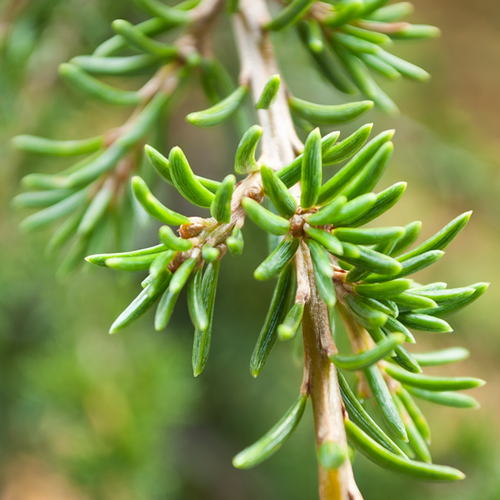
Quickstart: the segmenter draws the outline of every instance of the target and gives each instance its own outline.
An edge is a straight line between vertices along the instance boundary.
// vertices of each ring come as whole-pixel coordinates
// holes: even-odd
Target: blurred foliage
[[[23,468],[13,474],[13,466],[28,456],[38,460],[52,484],[62,480],[74,486],[62,498],[122,499],[294,499],[315,498],[316,478],[312,425],[301,425],[282,453],[250,472],[235,471],[230,458],[276,421],[294,396],[302,372],[290,362],[293,346],[283,344],[257,381],[248,374],[248,358],[271,296],[271,285],[255,284],[251,272],[262,259],[264,250],[252,242],[250,226],[245,262],[229,257],[222,269],[217,308],[225,317],[216,314],[211,364],[199,379],[192,379],[190,365],[191,336],[187,310],[179,309],[167,334],[152,333],[151,318],[143,318],[130,330],[108,338],[105,332],[114,317],[133,296],[133,280],[118,279],[104,272],[80,273],[64,284],[54,278],[56,263],[43,257],[44,233],[35,238],[17,235],[18,216],[8,206],[22,176],[31,171],[32,158],[12,154],[7,139],[21,132],[66,138],[94,135],[120,122],[119,112],[103,113],[100,105],[87,102],[61,85],[57,78],[57,65],[78,54],[88,52],[112,33],[108,22],[119,17],[138,23],[141,15],[125,0],[5,0],[0,3],[0,150],[3,160],[0,182],[1,213],[0,266],[0,441],[3,487],[0,498],[7,500],[29,477]],[[450,285],[482,279],[494,282],[486,297],[455,318],[455,333],[434,338],[429,334],[426,347],[462,344],[472,350],[472,359],[456,369],[488,380],[488,385],[477,393],[483,408],[476,414],[426,406],[434,432],[432,449],[437,462],[446,462],[465,470],[469,479],[457,485],[429,485],[394,476],[357,457],[354,468],[366,500],[380,500],[399,496],[408,500],[497,500],[500,496],[499,398],[500,374],[497,361],[500,356],[498,293],[495,285],[500,280],[498,216],[500,209],[498,122],[500,103],[497,93],[500,71],[497,60],[500,43],[495,24],[500,8],[494,0],[474,2],[416,0],[418,17],[443,29],[440,42],[399,49],[434,75],[429,85],[398,84],[391,90],[403,113],[398,119],[376,115],[379,128],[396,127],[396,155],[385,182],[407,179],[410,186],[396,213],[384,216],[387,224],[413,219],[423,217],[425,236],[432,234],[456,214],[472,208],[476,211],[471,223],[437,271]],[[199,95],[193,94],[170,125],[165,144],[180,144],[190,157],[218,177],[237,147],[231,130],[197,131],[184,123],[183,115],[204,105]],[[295,40],[279,33],[276,38],[285,75],[290,62],[301,67],[292,89],[317,94],[326,102],[340,99],[313,72]],[[145,227],[136,236],[136,243],[153,239],[156,227]],[[228,48],[229,33],[221,28],[218,46]],[[54,494],[37,490],[38,498],[57,498]],[[44,163],[45,172],[56,171],[60,166]],[[226,148],[212,149],[210,143],[223,144],[226,137]],[[229,50],[225,57],[234,61],[234,54]],[[238,283],[231,279],[238,272]]]

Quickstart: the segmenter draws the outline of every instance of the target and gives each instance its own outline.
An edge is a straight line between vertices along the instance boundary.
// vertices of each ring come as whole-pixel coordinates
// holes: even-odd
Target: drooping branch
[[[312,400],[320,459],[320,500],[362,500],[349,461],[345,461],[346,429],[351,443],[383,466],[397,471],[441,481],[463,479],[463,474],[447,467],[431,465],[428,426],[401,382],[431,394],[430,402],[475,408],[477,401],[459,393],[454,400],[444,391],[441,399],[436,391],[465,389],[483,385],[483,380],[434,377],[420,374],[421,367],[465,359],[464,350],[436,353],[411,356],[400,344],[412,335],[408,328],[427,331],[451,331],[450,325],[440,318],[470,303],[487,290],[484,282],[454,291],[435,283],[430,287],[415,287],[404,277],[440,259],[443,250],[465,225],[471,213],[462,214],[425,242],[404,254],[420,232],[420,223],[412,223],[403,228],[359,228],[393,206],[405,190],[401,182],[377,194],[369,193],[392,155],[391,131],[381,133],[364,146],[372,127],[368,123],[338,145],[336,132],[322,138],[317,128],[308,136],[302,157],[279,175],[272,172],[288,165],[304,149],[295,132],[288,105],[311,123],[340,123],[371,107],[367,102],[322,106],[291,97],[283,81],[276,100],[270,108],[257,110],[259,127],[253,127],[242,141],[235,158],[236,173],[253,171],[238,184],[231,174],[220,182],[194,175],[180,149],[173,148],[170,162],[150,147],[147,152],[156,168],[188,201],[211,210],[212,218],[187,217],[162,206],[140,177],[132,178],[133,193],[146,211],[168,225],[180,225],[181,240],[166,225],[160,229],[160,245],[135,251],[89,256],[89,262],[123,270],[151,270],[139,295],[112,325],[111,333],[123,328],[159,300],[154,326],[159,330],[167,325],[180,289],[188,283],[188,303],[196,331],[193,356],[195,376],[202,372],[208,354],[218,262],[228,247],[234,255],[242,252],[243,240],[239,230],[247,214],[269,234],[285,236],[281,246],[256,269],[256,279],[268,279],[281,274],[273,300],[261,338],[270,343],[260,352],[260,371],[278,335],[282,339],[293,337],[302,320],[305,360],[299,405],[253,447],[254,459],[234,466],[253,466],[289,436],[299,421],[308,395]],[[136,107],[127,123],[102,135],[79,141],[58,141],[30,136],[18,137],[19,149],[57,156],[96,153],[59,175],[36,174],[26,178],[26,186],[49,191],[35,191],[18,198],[24,208],[44,208],[24,221],[24,228],[35,229],[75,210],[48,245],[54,249],[76,232],[77,244],[63,265],[67,270],[82,258],[104,217],[128,196],[127,184],[140,158],[144,139],[187,74],[201,65],[203,84],[210,83],[210,64],[214,64],[210,35],[228,0],[203,0],[185,5],[189,12],[162,7],[158,17],[136,26],[118,20],[113,26],[118,35],[100,45],[93,56],[73,60],[60,71],[76,86],[105,102]],[[196,125],[212,126],[231,117],[249,91],[256,103],[265,87],[266,106],[279,88],[279,71],[268,29],[287,29],[298,23],[301,39],[324,75],[342,92],[357,88],[389,114],[397,107],[371,80],[368,67],[393,78],[402,75],[422,81],[429,77],[425,71],[377,47],[395,38],[433,38],[439,31],[432,27],[398,22],[364,21],[380,3],[367,1],[357,20],[344,18],[341,7],[322,2],[278,1],[285,7],[271,23],[265,0],[241,0],[232,19],[241,63],[240,88],[211,109],[192,114],[187,120]],[[363,393],[373,395],[390,429],[403,440],[406,436],[421,462],[410,460],[354,403],[356,397],[343,384],[341,400],[336,367],[365,373]],[[127,74],[134,65],[115,66],[105,58],[128,45],[145,53],[130,59],[143,67],[162,65],[151,79],[138,91],[117,90],[85,73]],[[326,306],[333,307],[335,300],[355,354],[337,353]],[[149,38],[168,20],[185,28],[172,47]],[[320,182],[322,165],[336,163],[351,158],[325,185]],[[294,288],[289,263],[293,257],[298,280],[294,306],[289,308]],[[6,11],[8,21],[26,2],[17,0]],[[351,76],[352,84],[331,70],[337,63]],[[212,102],[220,92],[218,86],[203,85]],[[280,217],[260,206],[266,194]],[[255,163],[255,148],[262,130],[260,168]],[[349,273],[339,267],[342,261],[355,267]],[[330,47],[338,56],[337,62],[329,60]],[[276,329],[276,321],[287,311],[285,319]],[[0,39],[6,29],[0,18]],[[360,43],[371,50],[359,53]],[[390,356],[399,367],[383,360]],[[348,423],[344,402],[353,421]]]
[[[336,370],[328,357],[328,351],[335,350],[329,324],[328,311],[317,290],[311,260],[306,246],[303,244],[297,255],[297,265],[307,281],[309,290],[303,322],[305,368],[306,378],[302,387],[302,392],[306,391],[312,399],[315,421],[317,447],[330,440],[344,447],[347,443],[343,422],[344,411],[338,385]],[[233,24],[241,61],[241,82],[250,85],[254,101],[258,101],[261,92],[270,77],[279,72],[270,36],[262,27],[270,17],[264,0],[242,0],[239,14],[234,16]],[[301,144],[295,132],[287,101],[285,88],[282,84],[278,97],[269,110],[258,110],[258,119],[263,129],[261,162],[278,169],[290,163],[301,148]],[[346,461],[339,469],[329,470],[319,467],[319,491],[321,500],[363,500],[354,480],[350,461]]]

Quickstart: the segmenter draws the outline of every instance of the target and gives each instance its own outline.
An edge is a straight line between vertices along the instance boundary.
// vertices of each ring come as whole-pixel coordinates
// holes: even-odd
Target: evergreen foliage
[[[363,99],[344,104],[319,104],[291,95],[279,74],[264,75],[259,89],[244,59],[239,84],[232,82],[228,71],[206,48],[206,39],[218,15],[232,15],[241,53],[245,49],[238,22],[248,22],[248,1],[187,0],[172,8],[157,0],[136,0],[136,4],[153,17],[137,26],[120,19],[111,24],[116,34],[97,48],[93,55],[76,57],[59,68],[61,77],[81,92],[110,105],[134,107],[128,122],[100,136],[82,140],[60,141],[24,135],[14,139],[14,147],[32,153],[55,156],[85,156],[71,167],[55,175],[33,173],[22,179],[26,191],[14,199],[17,207],[39,209],[23,221],[22,229],[30,231],[61,221],[48,244],[51,252],[74,240],[61,268],[69,273],[85,258],[90,263],[122,271],[148,271],[139,294],[110,327],[110,333],[118,332],[156,305],[154,329],[166,329],[182,289],[186,286],[189,312],[194,327],[193,374],[199,376],[206,365],[210,349],[219,266],[227,250],[236,257],[243,252],[243,225],[247,216],[272,238],[273,249],[253,273],[257,280],[277,279],[276,289],[250,361],[250,372],[255,378],[262,371],[278,339],[285,341],[297,335],[316,290],[330,316],[340,315],[353,350],[339,353],[332,340],[319,344],[338,371],[338,382],[345,410],[345,429],[339,441],[318,442],[319,467],[330,472],[346,466],[353,454],[347,443],[379,465],[403,474],[433,481],[462,480],[461,471],[431,463],[429,426],[413,398],[466,409],[478,406],[476,399],[458,392],[483,385],[483,380],[467,377],[440,377],[424,374],[422,368],[462,361],[469,353],[461,348],[411,355],[403,344],[416,342],[413,332],[452,332],[448,316],[473,302],[487,290],[486,282],[449,289],[445,283],[420,284],[410,276],[438,261],[469,220],[471,212],[460,215],[418,246],[412,247],[422,229],[419,221],[396,227],[364,227],[394,206],[403,195],[407,184],[401,182],[377,193],[376,187],[391,159],[393,129],[370,138],[372,124],[365,125],[346,138],[335,132],[324,135],[314,126],[347,122],[367,113],[374,104],[387,113],[397,113],[397,107],[372,78],[373,71],[391,79],[405,77],[420,81],[428,80],[428,72],[390,53],[391,46],[400,40],[433,38],[440,33],[436,28],[403,21],[412,10],[407,1],[388,5],[386,0],[288,1],[273,19],[266,19],[260,28],[267,37],[267,31],[296,30],[315,67],[340,93],[361,93]],[[193,78],[198,79],[212,106],[185,117],[193,126],[210,127],[232,120],[241,129],[251,96],[259,123],[243,130],[234,163],[235,172],[217,181],[198,176],[179,146],[162,153],[147,143],[153,130],[183,87]],[[263,438],[236,456],[233,463],[241,469],[255,466],[277,451],[299,423],[310,395],[310,360],[306,359],[304,381],[297,400],[282,418]],[[269,115],[276,112],[294,115],[297,124],[308,131],[304,146],[294,137],[295,158],[286,163],[277,163],[268,150],[279,147],[269,127]],[[191,217],[178,213],[156,198],[140,174],[151,167],[193,205],[210,209],[211,218]],[[140,208],[161,222],[158,245],[133,251],[123,249]],[[100,76],[125,76],[141,72],[153,74],[147,84],[135,91],[118,89],[100,80]],[[365,395],[373,398],[383,420],[380,427],[361,406]],[[120,252],[102,253],[101,243],[114,231]],[[342,372],[355,372],[361,381],[358,388],[349,386]],[[177,28],[180,36],[171,44],[156,38]],[[255,155],[261,141],[263,156]],[[331,165],[341,165],[333,174]]]

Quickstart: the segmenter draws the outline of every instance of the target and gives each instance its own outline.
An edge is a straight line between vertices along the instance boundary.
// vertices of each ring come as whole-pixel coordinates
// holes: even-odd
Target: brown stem
[[[309,253],[306,246],[302,245],[297,254],[297,269],[303,282],[301,288],[303,295],[308,298],[305,308],[303,324],[305,367],[301,392],[309,394],[312,400],[315,422],[317,447],[328,441],[333,441],[343,446],[347,445],[344,424],[344,409],[339,390],[336,370],[328,357],[328,352],[337,352],[331,333],[327,309],[318,292]],[[250,84],[254,101],[258,100],[261,92],[269,77],[279,72],[269,34],[261,27],[270,19],[265,0],[240,0],[240,14],[233,16],[233,23],[241,65],[241,83]],[[269,110],[258,110],[258,119],[263,128],[261,161],[277,170],[290,163],[301,148],[301,144],[296,135],[288,106],[285,88],[282,84],[278,97]],[[342,466],[335,470],[327,470],[319,466],[319,490],[320,500],[363,500],[355,482],[350,461],[346,461]]]
[[[303,245],[300,249],[299,259],[306,263],[311,293],[310,299],[306,305],[302,324],[303,330],[304,354],[309,373],[309,393],[312,400],[315,424],[317,448],[326,442],[332,441],[342,446],[347,446],[344,424],[345,411],[340,394],[339,389],[336,369],[327,356],[329,348],[325,341],[333,343],[327,309],[318,292],[307,247]],[[355,482],[350,461],[347,461],[337,469],[324,469],[319,463],[319,494],[320,500],[362,500],[362,496]]]
[[[241,63],[241,83],[246,83],[250,85],[254,102],[257,102],[264,87],[270,77],[279,73],[279,71],[269,33],[261,28],[270,18],[265,0],[240,0],[240,13],[233,16],[233,23],[236,40]],[[260,124],[263,128],[261,162],[274,168],[278,169],[290,163],[302,147],[301,142],[297,137],[289,111],[285,88],[282,84],[276,100],[268,110],[258,110],[258,117]]]

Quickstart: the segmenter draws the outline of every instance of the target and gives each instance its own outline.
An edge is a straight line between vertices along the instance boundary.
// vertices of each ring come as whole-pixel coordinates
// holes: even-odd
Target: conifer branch
[[[89,155],[83,160],[57,175],[31,174],[24,179],[25,186],[34,190],[15,197],[18,207],[42,209],[22,222],[25,229],[37,229],[68,215],[48,245],[53,249],[75,235],[77,241],[66,268],[75,267],[102,229],[110,211],[118,222],[131,220],[126,204],[138,205],[165,225],[159,229],[159,245],[132,251],[87,256],[87,262],[124,271],[150,271],[138,296],[112,324],[110,334],[121,330],[157,303],[154,325],[158,331],[167,327],[182,288],[187,285],[189,313],[194,326],[193,371],[197,377],[205,367],[209,355],[219,264],[227,249],[235,256],[242,254],[244,242],[241,230],[247,216],[271,236],[275,248],[253,273],[256,280],[278,279],[270,307],[250,361],[250,374],[259,376],[277,340],[291,340],[303,326],[304,372],[299,397],[270,431],[234,458],[235,467],[250,468],[270,457],[297,428],[309,398],[313,404],[318,452],[320,500],[363,500],[353,477],[347,442],[379,465],[407,475],[435,481],[463,480],[461,471],[430,463],[429,429],[411,394],[438,404],[468,408],[478,406],[473,398],[451,392],[480,386],[485,382],[471,377],[438,377],[422,374],[422,367],[464,360],[464,350],[456,349],[412,356],[401,344],[416,341],[412,331],[449,332],[452,327],[442,318],[470,304],[487,290],[486,282],[449,290],[441,281],[422,286],[408,277],[443,257],[443,251],[466,225],[472,213],[463,213],[430,238],[408,251],[421,230],[418,220],[403,227],[363,228],[397,203],[407,187],[402,181],[378,193],[373,192],[393,153],[392,130],[382,132],[367,142],[373,124],[366,124],[338,143],[338,130],[323,136],[315,124],[336,124],[352,120],[376,104],[390,114],[398,108],[370,77],[372,69],[389,78],[404,76],[422,81],[429,77],[424,70],[387,52],[383,47],[400,38],[432,38],[438,34],[437,28],[400,22],[409,13],[407,2],[386,7],[384,0],[325,3],[312,0],[292,0],[271,20],[265,0],[234,0],[228,6],[241,65],[238,87],[212,53],[210,31],[226,3],[222,0],[188,0],[169,8],[159,0],[136,0],[153,18],[136,26],[119,19],[112,24],[117,34],[99,46],[93,56],[78,57],[61,67],[61,74],[81,90],[108,104],[135,106],[129,121],[101,136],[72,141],[57,141],[27,135],[15,138],[16,147],[34,153],[58,156]],[[144,150],[158,174],[192,204],[210,209],[211,217],[188,217],[170,209],[154,196],[144,179],[134,174],[139,154],[147,135],[188,73],[198,77],[212,107],[188,114],[187,121],[196,126],[213,127],[233,118],[242,129],[241,109],[249,93],[260,124],[245,127],[233,161],[236,174],[247,175],[239,183],[231,173],[218,182],[195,174],[181,148],[174,146],[167,157],[148,145]],[[344,94],[359,91],[372,100],[322,105],[292,96],[280,76],[269,31],[295,29],[321,74]],[[153,68],[156,72],[139,91],[113,88],[92,75],[124,75]],[[407,441],[422,461],[412,461],[368,414],[358,399],[362,395],[373,397],[388,430],[401,441]],[[352,353],[339,352],[332,336],[331,319],[335,306],[344,323]],[[185,30],[173,45],[153,38],[179,25]],[[341,371],[360,372],[362,384],[354,394]],[[298,138],[291,115],[308,134],[304,146]],[[324,183],[329,166],[347,161]],[[138,51],[139,55],[113,56],[126,48]],[[267,195],[271,210],[261,205]],[[260,140],[261,157],[254,157]],[[179,226],[178,237],[169,226]],[[124,189],[129,178],[132,190]]]
[[[306,300],[303,320],[304,356],[305,372],[308,376],[307,393],[312,400],[315,423],[317,448],[328,442],[333,442],[347,449],[347,441],[344,428],[344,410],[340,395],[335,367],[328,357],[335,350],[329,322],[327,308],[318,293],[311,259],[307,247],[303,244],[297,255],[297,267],[303,270],[309,286],[309,295]],[[270,19],[264,0],[241,0],[240,14],[235,16],[233,21],[242,65],[242,82],[249,81],[255,102],[257,102],[266,83],[271,76],[278,73],[278,69],[269,33],[261,28]],[[290,163],[297,153],[297,148],[300,142],[296,135],[288,105],[284,88],[282,86],[271,110],[258,110],[258,118],[263,130],[262,154],[260,161],[277,169]],[[347,459],[339,469],[326,469],[319,463],[319,492],[321,500],[361,500],[362,498],[353,476],[351,462]],[[297,185],[295,196],[300,199],[300,190]]]

